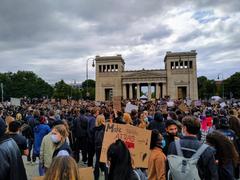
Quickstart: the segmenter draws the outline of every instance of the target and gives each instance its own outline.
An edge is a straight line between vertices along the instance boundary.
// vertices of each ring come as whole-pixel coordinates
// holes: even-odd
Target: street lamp
[[[95,59],[91,57],[87,59],[86,64],[86,93],[87,99],[89,97],[88,84],[88,61],[91,60],[92,60],[92,67],[94,67],[95,66],[94,61]]]
[[[223,87],[222,96],[224,100],[224,80],[223,73],[219,73],[217,79],[219,80],[220,79],[220,75],[222,75],[222,85]]]

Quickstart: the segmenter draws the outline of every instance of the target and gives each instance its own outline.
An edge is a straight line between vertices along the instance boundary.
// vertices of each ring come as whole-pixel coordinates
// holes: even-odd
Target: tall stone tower
[[[198,98],[197,74],[196,55],[197,55],[196,50],[192,50],[189,52],[167,52],[164,60],[165,64],[165,68],[167,73],[167,94],[172,96],[170,97],[173,99],[180,99],[189,98],[193,100],[197,100]]]
[[[115,96],[122,96],[122,81],[121,77],[123,70],[124,72],[124,67],[125,63],[121,55],[116,55],[118,56],[103,56],[105,57],[96,56],[95,61],[96,59],[96,95],[95,99],[100,101],[111,100]]]

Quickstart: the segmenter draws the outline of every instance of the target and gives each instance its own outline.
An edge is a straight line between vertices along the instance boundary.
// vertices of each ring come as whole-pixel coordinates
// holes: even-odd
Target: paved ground
[[[31,180],[33,176],[34,177],[39,176],[38,169],[38,161],[37,159],[36,163],[32,164],[31,162],[31,164],[27,162],[27,159],[24,155],[23,158],[24,163],[28,178],[28,180]],[[86,165],[81,162],[83,161],[80,161],[78,165],[80,166],[78,167],[86,167]],[[101,174],[100,179],[100,180],[104,180],[104,178]]]

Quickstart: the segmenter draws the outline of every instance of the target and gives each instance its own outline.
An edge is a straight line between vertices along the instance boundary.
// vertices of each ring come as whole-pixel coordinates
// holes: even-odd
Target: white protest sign
[[[20,98],[11,98],[11,105],[16,106],[20,106]]]
[[[173,101],[169,101],[168,103],[167,101],[167,106],[169,107],[173,107],[174,106],[174,102]]]
[[[131,112],[134,108],[137,112],[138,110],[138,106],[128,103],[127,105],[126,103],[125,112],[131,113]]]

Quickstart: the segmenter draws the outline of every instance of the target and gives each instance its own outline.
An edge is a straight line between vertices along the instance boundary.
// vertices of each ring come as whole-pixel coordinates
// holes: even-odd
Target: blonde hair
[[[128,113],[124,113],[123,117],[123,121],[124,120],[126,124],[132,124],[132,120],[130,114]]]
[[[61,124],[59,125],[57,125],[52,128],[54,129],[58,132],[59,132],[62,137],[63,137],[61,141],[61,143],[65,143],[64,142],[69,135],[68,131],[65,125]]]
[[[74,159],[70,156],[59,156],[55,158],[54,158],[50,166],[45,175],[44,180],[80,180],[80,176],[79,172],[78,167]]]
[[[103,115],[98,115],[96,119],[96,126],[104,125],[105,123],[105,116]]]
[[[22,120],[22,115],[19,113],[17,113],[16,116],[16,120]]]

